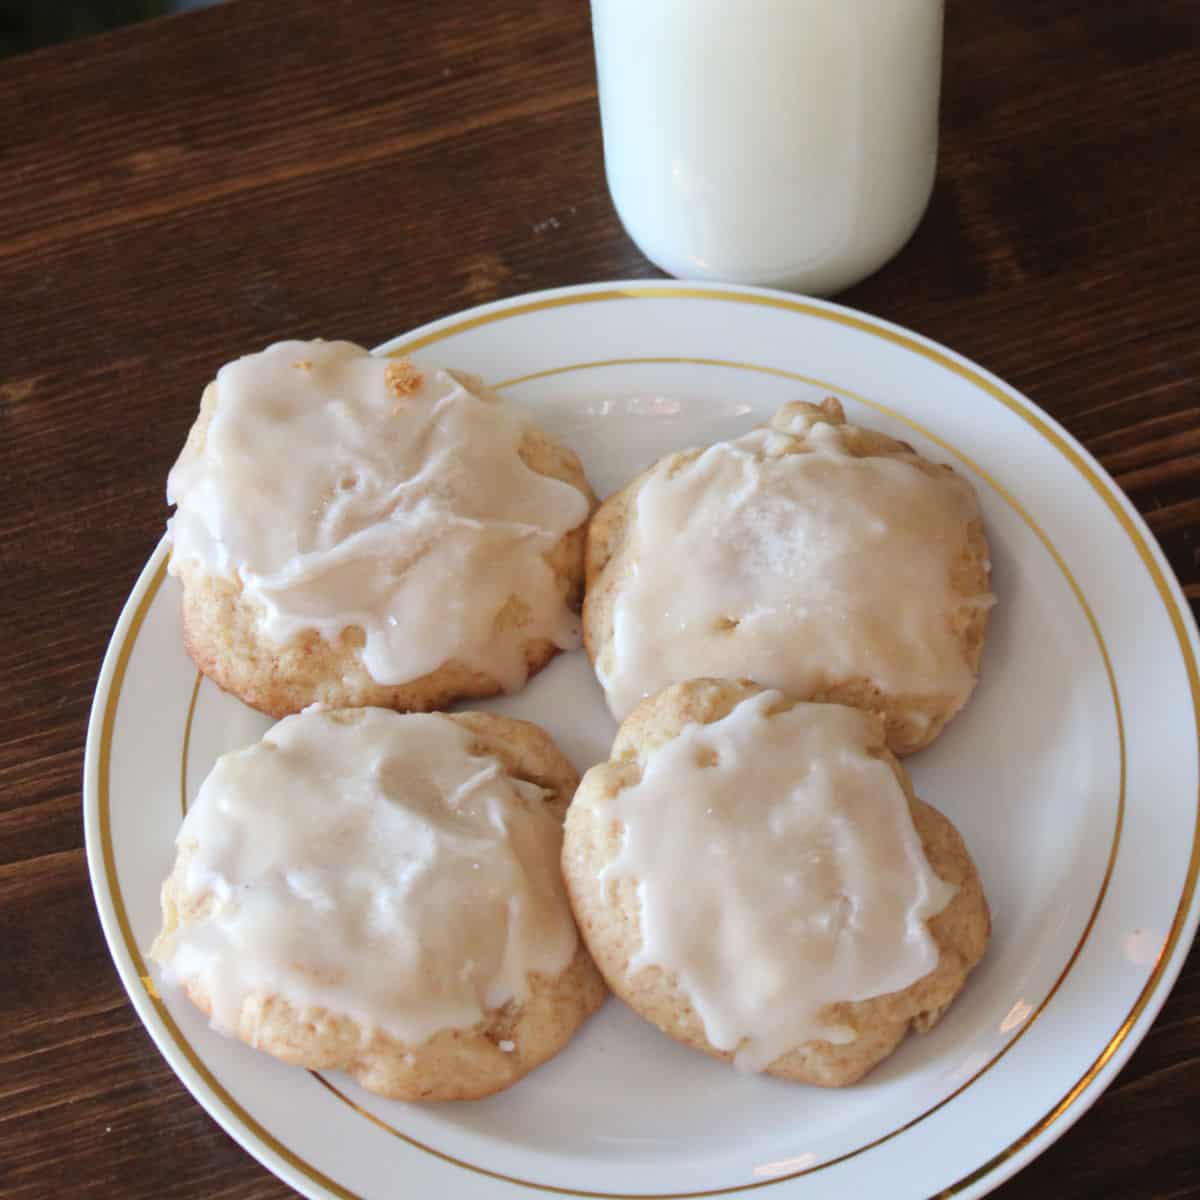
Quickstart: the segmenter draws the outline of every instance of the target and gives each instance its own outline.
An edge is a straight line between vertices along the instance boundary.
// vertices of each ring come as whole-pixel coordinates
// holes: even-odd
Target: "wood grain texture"
[[[345,336],[368,344],[472,304],[544,286],[656,274],[623,235],[605,194],[586,7],[581,1],[237,0],[227,5],[0,63],[0,629],[0,946],[0,1194],[9,1200],[70,1196],[274,1200],[291,1194],[226,1137],[184,1091],[144,1034],[116,979],[94,915],[82,849],[80,790],[85,723],[103,650],[124,598],[162,529],[164,479],[216,364],[281,336]],[[840,299],[945,342],[997,372],[1058,418],[1117,477],[1159,538],[1195,609],[1200,603],[1200,13],[1193,0],[950,0],[941,163],[931,211],[897,259]],[[1153,1030],[1110,1090],[1075,1129],[997,1193],[1008,1198],[1200,1197],[1200,962],[1194,952]]]

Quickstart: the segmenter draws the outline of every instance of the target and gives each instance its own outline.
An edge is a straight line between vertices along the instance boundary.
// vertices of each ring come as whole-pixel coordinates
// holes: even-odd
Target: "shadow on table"
[[[174,12],[206,6],[220,0],[0,0],[0,58],[5,57]]]

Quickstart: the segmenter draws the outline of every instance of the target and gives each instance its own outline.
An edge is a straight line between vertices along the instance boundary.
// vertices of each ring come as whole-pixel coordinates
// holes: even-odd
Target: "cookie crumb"
[[[424,377],[422,372],[408,359],[401,358],[389,363],[385,371],[385,381],[397,397],[402,398],[414,392],[422,385]]]

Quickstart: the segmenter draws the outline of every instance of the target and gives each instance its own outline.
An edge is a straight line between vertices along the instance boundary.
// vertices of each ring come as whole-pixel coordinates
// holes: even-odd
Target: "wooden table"
[[[122,991],[101,936],[86,875],[79,811],[84,729],[101,657],[124,598],[163,528],[164,479],[216,364],[280,336],[345,336],[369,344],[464,306],[550,285],[656,274],[623,235],[605,194],[586,6],[581,1],[242,0],[0,64],[0,553],[3,562],[0,717],[0,1193],[5,1197],[192,1197],[257,1200],[289,1194],[194,1104],[151,1044]],[[1200,594],[1200,17],[1195,0],[952,0],[948,14],[942,154],[937,188],[926,221],[897,260],[840,299],[943,341],[999,373],[1064,423],[1118,479],[1161,541],[1195,608]],[[1200,1196],[1200,957],[1194,954],[1154,1028],[1115,1084],[1078,1126],[999,1193],[1005,1197]]]

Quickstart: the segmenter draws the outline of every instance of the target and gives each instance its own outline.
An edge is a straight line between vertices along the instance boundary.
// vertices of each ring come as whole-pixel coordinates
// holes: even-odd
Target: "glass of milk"
[[[606,170],[614,205],[626,230],[645,255],[666,272],[679,277],[759,284],[819,294],[834,293],[869,275],[895,254],[913,233],[926,207],[935,176],[944,0],[591,0]]]

